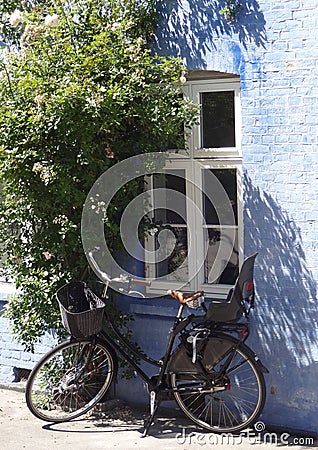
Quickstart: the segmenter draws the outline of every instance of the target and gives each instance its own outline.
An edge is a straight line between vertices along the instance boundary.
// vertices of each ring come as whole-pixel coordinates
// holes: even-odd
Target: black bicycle
[[[26,388],[26,399],[29,409],[36,417],[49,422],[69,421],[87,412],[103,399],[110,387],[118,369],[118,357],[128,362],[148,386],[150,397],[150,413],[144,424],[144,437],[148,431],[160,402],[174,398],[183,412],[196,424],[213,432],[237,432],[248,427],[258,418],[264,406],[266,395],[264,375],[268,371],[255,354],[245,343],[249,333],[249,315],[254,306],[254,292],[253,273],[256,254],[245,259],[235,284],[225,302],[210,302],[206,308],[203,292],[185,293],[169,290],[170,295],[181,303],[172,327],[165,354],[160,360],[152,359],[123,336],[105,307],[107,289],[113,283],[122,283],[124,292],[131,293],[133,284],[148,284],[142,280],[135,280],[125,276],[111,279],[107,274],[100,271],[91,252],[90,257],[104,284],[104,292],[102,298],[97,297],[83,282],[71,282],[61,288],[57,293],[63,324],[72,336],[47,353],[36,365],[30,374]],[[141,359],[158,368],[158,375],[150,377],[139,367]],[[187,308],[196,309],[197,313],[183,314]],[[180,343],[174,347],[177,335]]]

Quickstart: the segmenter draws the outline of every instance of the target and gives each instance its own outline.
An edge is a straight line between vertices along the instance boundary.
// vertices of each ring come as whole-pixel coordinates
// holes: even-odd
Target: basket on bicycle
[[[59,289],[56,294],[60,309],[62,321],[62,324],[71,335],[77,338],[81,338],[90,336],[96,334],[101,330],[103,321],[103,316],[105,305],[103,301],[89,289],[84,282],[76,281],[68,283]]]

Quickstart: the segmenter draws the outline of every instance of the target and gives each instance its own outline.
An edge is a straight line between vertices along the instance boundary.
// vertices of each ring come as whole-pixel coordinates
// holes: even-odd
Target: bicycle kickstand
[[[147,419],[145,419],[144,426],[144,431],[142,437],[143,437],[147,436],[149,429],[153,422],[155,414],[160,404],[160,402],[157,402],[156,399],[156,393],[155,391],[151,391],[150,394],[150,413]]]

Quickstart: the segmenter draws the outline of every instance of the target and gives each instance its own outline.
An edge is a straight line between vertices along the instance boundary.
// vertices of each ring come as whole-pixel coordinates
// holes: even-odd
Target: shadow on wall
[[[251,180],[245,175],[244,179],[245,237],[245,246],[249,253],[259,252],[256,262],[255,278],[257,291],[256,306],[254,317],[256,324],[253,347],[262,358],[270,371],[268,380],[269,394],[268,405],[271,405],[270,420],[281,421],[283,425],[310,431],[318,429],[317,380],[318,370],[317,285],[311,273],[307,268],[306,256],[303,248],[301,232],[297,225],[272,197],[252,184]],[[290,413],[291,407],[295,412]]]
[[[206,69],[206,55],[216,49],[212,38],[219,38],[226,35],[232,37],[236,36],[235,40],[239,40],[246,49],[249,44],[265,47],[266,39],[265,20],[257,0],[245,0],[241,2],[242,9],[233,23],[228,23],[225,18],[220,12],[226,5],[226,0],[202,0],[191,2],[184,0],[167,0],[159,3],[159,27],[157,31],[155,40],[156,51],[175,56],[180,56],[185,59],[187,67]]]

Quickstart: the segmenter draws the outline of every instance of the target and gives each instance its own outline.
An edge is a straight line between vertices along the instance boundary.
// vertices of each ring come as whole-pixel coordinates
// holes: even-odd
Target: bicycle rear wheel
[[[51,422],[62,422],[71,420],[89,411],[107,392],[114,376],[115,362],[111,351],[104,344],[87,339],[64,342],[50,351],[39,361],[30,374],[26,388],[26,402],[31,412],[40,419]]]
[[[256,420],[264,406],[266,395],[266,388],[263,374],[258,367],[255,361],[253,352],[244,344],[240,344],[235,353],[231,352],[238,340],[227,336],[209,338],[203,354],[202,363],[207,372],[207,376],[200,370],[188,370],[184,372],[175,372],[171,374],[171,385],[175,392],[175,398],[181,409],[195,424],[214,432],[237,432],[246,428]],[[230,361],[230,363],[225,373],[221,375],[222,367]]]

